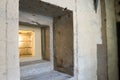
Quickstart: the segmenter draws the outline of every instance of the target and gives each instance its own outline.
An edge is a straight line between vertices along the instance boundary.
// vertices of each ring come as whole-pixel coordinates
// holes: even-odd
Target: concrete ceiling
[[[43,2],[39,0],[20,0],[19,5],[20,12],[21,11],[25,11],[26,12],[39,14],[47,16],[55,17],[65,15],[63,14],[68,14],[72,12],[69,10],[66,9],[68,8],[62,8],[58,6],[53,5],[45,2]]]

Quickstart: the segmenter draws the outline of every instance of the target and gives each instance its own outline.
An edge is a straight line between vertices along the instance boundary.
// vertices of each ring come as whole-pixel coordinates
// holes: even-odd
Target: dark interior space
[[[119,77],[120,75],[120,22],[117,22],[117,37],[118,49],[118,61],[119,73]],[[118,79],[120,80],[120,78]]]

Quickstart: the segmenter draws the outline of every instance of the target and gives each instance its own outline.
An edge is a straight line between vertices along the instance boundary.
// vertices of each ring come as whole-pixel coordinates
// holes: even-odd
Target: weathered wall
[[[65,8],[66,7],[71,10],[73,10],[74,28],[74,55],[75,67],[74,67],[76,79],[74,80],[97,80],[96,70],[97,66],[96,46],[97,43],[101,43],[100,38],[100,30],[99,21],[100,17],[99,19],[100,14],[96,14],[94,11],[93,4],[93,2],[88,0],[78,0],[76,6],[77,6],[76,10],[78,11],[76,13],[75,8],[75,0],[53,0],[43,0],[45,1],[53,4],[58,5]],[[18,42],[17,42],[16,38],[17,39],[18,33],[18,1],[16,0],[6,0],[8,1],[7,8],[5,8],[6,4],[5,0],[3,0],[1,4],[5,6],[0,6],[1,10],[3,9],[3,14],[1,14],[5,17],[1,18],[0,17],[1,21],[1,24],[5,25],[1,27],[4,28],[7,26],[7,28],[2,30],[2,31],[9,32],[8,36],[7,34],[7,39],[10,40],[15,40],[12,44],[12,46],[14,42],[16,46]],[[6,80],[18,80],[20,79],[16,77],[15,76],[16,74],[19,77],[19,71],[17,71],[16,69],[20,70],[17,67],[18,66],[13,66],[19,63],[19,61],[15,62],[17,63],[12,62],[20,59],[18,57],[14,57],[18,59],[10,59],[13,57],[7,57],[9,58],[12,63],[11,63],[7,61],[5,62],[13,65],[11,66],[16,68],[11,69],[14,70],[11,71],[5,63],[4,66],[8,69],[4,71],[7,71],[12,72],[8,79]],[[10,54],[10,56],[15,56],[11,54],[19,55],[18,52],[17,47],[13,49],[10,49],[14,47],[12,47],[6,46],[7,41],[6,43],[5,41],[5,47],[6,45],[5,49],[7,49],[6,47],[11,50],[13,50],[13,53]],[[3,52],[3,54],[8,52],[10,51],[6,50],[4,51],[8,51],[7,52]],[[6,23],[6,20],[10,23],[6,24],[4,23]],[[12,75],[13,71],[16,71],[14,72],[13,76],[15,77],[12,77]],[[7,58],[6,56],[2,56],[5,58]],[[9,12],[4,12],[7,10]],[[5,19],[5,20],[3,23],[2,21]],[[12,32],[10,31],[8,30],[12,30]],[[78,73],[78,77],[76,76]],[[8,19],[8,17],[9,17],[11,18]],[[12,36],[10,35],[11,33],[12,35]],[[7,14],[8,16],[5,15]],[[3,50],[4,50],[4,49],[0,49]],[[5,37],[4,35],[3,37]],[[7,19],[6,18],[7,16]],[[6,75],[5,76],[6,78]]]
[[[78,68],[79,66],[78,71],[78,79],[81,80],[97,80],[97,44],[101,44],[102,43],[101,36],[101,16],[100,3],[99,1],[98,7],[97,14],[94,9],[93,1],[85,0],[78,0],[77,3],[77,23],[78,27],[77,25],[78,39]]]
[[[97,44],[101,44],[102,43],[101,36],[101,18],[100,3],[98,7],[98,11],[96,14],[95,12],[93,4],[93,1],[85,0],[72,0],[66,1],[68,0],[60,1],[55,1],[45,0],[43,1],[49,2],[53,4],[56,4],[60,6],[65,8],[66,7],[71,10],[73,10],[74,27],[73,31],[74,29],[74,62],[75,68],[74,66],[75,79],[82,80],[97,80]],[[76,76],[77,75],[79,76]]]
[[[47,26],[52,27],[53,23],[53,18],[51,17],[44,16],[39,14],[39,15],[34,13],[30,13],[21,11],[19,13],[19,21],[22,22],[27,22],[32,24],[36,24],[34,23],[37,22],[42,25],[49,25]]]
[[[55,18],[54,19],[54,26],[53,30],[54,28],[53,34],[54,32],[54,61],[55,69],[59,71],[60,71],[73,75],[73,66],[74,68],[73,59],[74,61],[73,56],[74,56],[73,49],[73,17],[72,13],[70,13],[68,14],[63,16],[59,16]]]
[[[19,71],[19,60],[18,45],[18,0],[2,0],[4,1],[0,2],[0,35],[1,33],[0,38],[0,80],[20,80],[19,75],[20,74]]]
[[[102,43],[101,36],[101,26],[100,22],[101,18],[100,13],[100,5],[99,5],[97,14],[96,12],[95,14],[93,3],[93,0],[92,1],[90,0],[42,0],[56,5],[58,5],[65,8],[66,7],[71,10],[73,10],[74,28],[73,27],[74,33],[74,63],[75,67],[74,68],[75,78],[76,76],[75,80],[97,80],[97,44],[101,44]],[[3,35],[0,35],[0,53],[1,51],[0,58],[1,59],[0,66],[0,79],[3,80],[19,80],[19,66],[18,47],[18,9],[19,11],[18,6],[19,1],[17,0],[4,0],[0,2],[0,33]],[[115,38],[116,34],[115,29],[115,20],[114,11],[110,11],[113,10],[114,10],[114,4],[113,6],[114,0],[105,0],[106,5],[107,21],[106,25],[107,25],[107,37],[109,41],[107,42],[108,50],[108,65],[109,79],[112,80],[118,80],[117,77],[117,64],[116,66],[117,61],[116,47],[116,42]],[[52,27],[51,30],[52,32]],[[52,40],[51,43],[52,45]],[[11,46],[12,44],[12,48]]]
[[[107,54],[107,42],[106,27],[106,16],[105,1],[103,0],[101,0],[101,22],[102,20],[101,25],[102,23],[101,30],[101,36],[102,34],[101,38],[102,40],[102,44],[98,44],[97,47],[97,65],[98,63],[97,68],[97,72],[98,70],[97,74],[98,80],[108,80],[108,69]]]
[[[113,4],[115,0],[110,0],[112,1],[106,0],[105,0],[106,8],[106,26],[107,30],[106,28],[107,32],[107,47],[108,61],[108,76],[109,80],[118,80],[118,60],[117,45],[117,40],[116,35],[117,37],[116,30],[116,24],[115,11],[115,7],[114,6],[116,5]],[[112,10],[114,11],[111,11]]]
[[[0,28],[0,34],[4,34],[0,36],[0,62],[1,60],[0,65],[0,77],[4,80],[6,80],[7,76],[6,78],[7,74],[6,76],[7,70],[5,69],[7,69],[6,65],[7,67],[7,54],[6,49],[7,51],[6,47],[7,43],[6,38],[6,16],[7,18],[6,13],[7,15],[6,10],[6,4],[5,6],[6,0],[4,0],[4,1],[0,3],[0,14],[1,12],[0,19],[0,25],[1,23]]]

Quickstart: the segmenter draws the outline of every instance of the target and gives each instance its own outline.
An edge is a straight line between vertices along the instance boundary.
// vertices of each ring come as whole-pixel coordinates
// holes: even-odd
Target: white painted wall
[[[97,80],[97,44],[101,44],[102,43],[101,38],[101,22],[100,5],[100,1],[99,4],[98,9],[96,14],[94,9],[93,2],[94,1],[84,0],[77,0],[77,24],[78,40],[78,68],[79,66],[78,71],[78,79],[81,80]]]

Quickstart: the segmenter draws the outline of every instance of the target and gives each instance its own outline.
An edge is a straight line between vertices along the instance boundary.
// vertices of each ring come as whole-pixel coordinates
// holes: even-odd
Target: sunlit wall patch
[[[35,44],[34,40],[35,36],[35,34],[33,31],[23,30],[19,30],[19,49],[20,57],[33,56],[34,56],[35,50],[34,48],[36,47],[34,46]]]

